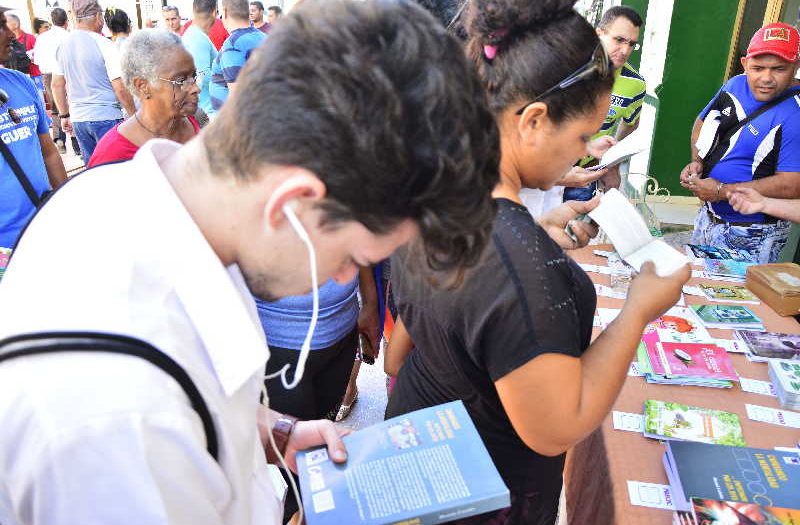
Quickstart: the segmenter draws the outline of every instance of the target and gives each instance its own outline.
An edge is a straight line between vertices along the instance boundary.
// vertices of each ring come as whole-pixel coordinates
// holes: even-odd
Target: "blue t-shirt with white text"
[[[28,76],[13,70],[0,68],[0,84],[9,96],[9,103],[0,107],[0,139],[6,144],[39,196],[50,187],[48,176],[45,166],[38,135],[48,133],[50,124],[41,98],[36,88]],[[33,215],[35,208],[4,156],[0,156],[0,247],[13,247],[21,231]],[[18,124],[14,123],[9,114],[9,108],[13,109],[22,121]]]

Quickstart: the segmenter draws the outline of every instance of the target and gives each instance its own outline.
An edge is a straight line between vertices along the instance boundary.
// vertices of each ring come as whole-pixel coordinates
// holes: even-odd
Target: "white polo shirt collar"
[[[151,240],[163,257],[164,271],[171,273],[169,280],[174,284],[176,292],[203,343],[215,373],[226,395],[230,396],[240,388],[257,372],[264,369],[269,353],[265,337],[258,318],[253,300],[237,265],[224,266],[186,209],[161,169],[155,157],[165,157],[170,149],[177,151],[180,145],[164,140],[151,140],[138,151],[133,161],[138,165],[136,169],[153,189],[148,193],[151,198],[147,207],[157,207],[160,211],[151,215],[158,217],[160,228],[150,229],[159,236]]]

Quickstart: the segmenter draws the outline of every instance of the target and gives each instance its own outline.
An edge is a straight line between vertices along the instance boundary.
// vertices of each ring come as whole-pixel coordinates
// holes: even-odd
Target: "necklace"
[[[134,117],[139,125],[146,131],[156,138],[162,138],[168,135],[168,133],[159,133],[152,130],[145,126],[142,121],[139,117],[138,112],[134,113]],[[173,120],[170,127],[170,131],[175,127],[176,121]]]

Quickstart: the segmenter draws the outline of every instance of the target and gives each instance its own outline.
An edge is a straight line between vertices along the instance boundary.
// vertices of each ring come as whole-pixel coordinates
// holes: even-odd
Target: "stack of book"
[[[750,361],[757,362],[766,362],[770,359],[779,359],[800,360],[800,335],[794,334],[775,333],[746,330],[735,330],[734,335],[745,344],[745,354]]]
[[[800,410],[800,361],[774,359],[770,359],[768,364],[769,376],[774,386],[781,405],[785,408]]]
[[[699,286],[708,299],[715,302],[743,303],[750,304],[757,304],[760,302],[755,295],[743,286],[732,284],[705,284],[701,283]]]
[[[746,446],[742,431],[741,425],[738,415],[723,411],[690,406],[677,403],[650,400],[646,400],[644,407],[644,435],[649,438],[669,440],[690,441],[738,447]]]
[[[709,278],[714,278],[741,282],[745,282],[747,267],[757,264],[753,262],[741,261],[736,261],[728,259],[721,260],[715,259],[706,259],[704,262],[704,270]]]
[[[707,328],[735,329],[750,330],[765,330],[762,322],[748,307],[737,305],[692,305],[691,307]]]
[[[645,334],[639,347],[637,356],[640,368],[647,382],[659,384],[674,384],[686,386],[702,386],[720,388],[732,388],[732,382],[739,380],[726,349],[711,342],[696,343],[670,342],[658,340],[658,331]]]
[[[703,263],[706,259],[719,260],[730,260],[747,262],[752,260],[752,255],[747,250],[739,250],[722,247],[718,247],[706,245],[699,245],[687,244],[685,250],[688,257],[695,263],[699,264]]]
[[[800,524],[800,457],[796,453],[741,447],[731,447],[688,442],[667,442],[664,463],[672,492],[673,502],[678,512],[673,523],[710,525],[763,524]]]

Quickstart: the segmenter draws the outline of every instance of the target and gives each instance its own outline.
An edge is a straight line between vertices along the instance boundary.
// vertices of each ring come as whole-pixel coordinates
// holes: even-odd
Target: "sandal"
[[[355,394],[351,402],[347,404],[342,403],[337,413],[335,418],[335,422],[340,422],[345,419],[349,416],[358,398],[358,389],[356,388]]]

